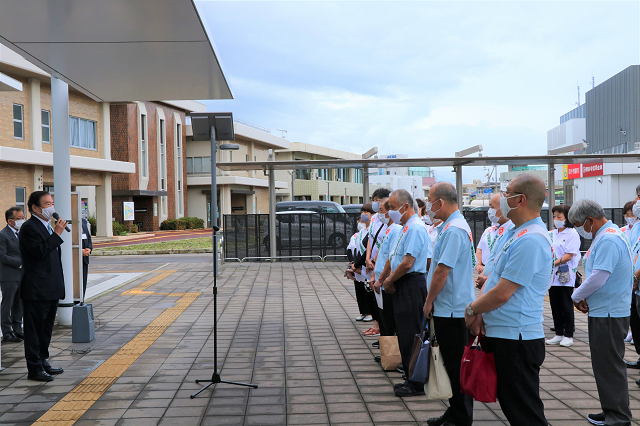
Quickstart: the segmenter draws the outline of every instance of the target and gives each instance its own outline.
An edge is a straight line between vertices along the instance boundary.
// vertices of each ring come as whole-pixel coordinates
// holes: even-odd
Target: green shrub
[[[160,230],[175,230],[198,229],[204,229],[204,220],[196,217],[183,217],[185,218],[173,219],[169,219],[162,222],[160,226]]]
[[[126,236],[127,234],[127,230],[126,226],[118,222],[113,221],[112,224],[113,235],[116,236]]]
[[[97,220],[94,216],[91,216],[87,217],[87,220],[90,225],[90,230],[91,236],[96,236],[97,228]]]

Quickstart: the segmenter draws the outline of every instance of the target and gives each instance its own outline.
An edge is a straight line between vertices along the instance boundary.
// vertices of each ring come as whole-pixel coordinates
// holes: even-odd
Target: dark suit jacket
[[[82,230],[83,234],[86,234],[87,238],[82,240],[82,249],[89,248],[92,250],[92,241],[90,232],[88,228],[88,223],[86,219],[82,219]],[[83,261],[85,264],[89,264],[89,257],[91,256],[83,256]]]
[[[23,274],[22,263],[18,239],[11,227],[7,225],[0,233],[0,280],[7,282],[10,281],[21,281]]]
[[[47,229],[37,217],[32,215],[22,226],[20,232],[19,244],[24,272],[21,285],[21,298],[27,300],[55,300],[64,299],[65,295],[64,280],[61,259],[61,252],[57,250],[64,241],[55,233],[50,235]]]

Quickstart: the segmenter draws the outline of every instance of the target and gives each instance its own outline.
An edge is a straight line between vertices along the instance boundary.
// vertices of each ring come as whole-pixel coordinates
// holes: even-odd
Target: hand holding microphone
[[[67,231],[67,232],[71,232],[70,228],[67,226],[68,222],[63,219],[60,219],[60,217],[57,212],[54,212],[52,216],[56,221],[54,229],[54,232],[60,236],[61,236],[62,232],[63,229]]]

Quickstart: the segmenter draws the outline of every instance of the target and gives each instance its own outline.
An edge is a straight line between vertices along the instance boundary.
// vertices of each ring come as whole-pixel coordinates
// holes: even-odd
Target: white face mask
[[[565,226],[565,221],[563,220],[554,220],[554,225],[556,229],[564,228]]]
[[[592,233],[593,232],[586,232],[584,229],[584,224],[583,226],[577,227],[575,228],[579,235],[586,239],[592,240],[591,239],[593,238]]]
[[[508,199],[516,197],[521,195],[523,194],[519,194],[513,195],[509,197],[505,197],[501,193],[500,200],[500,209],[502,213],[505,218],[508,218],[508,212],[512,210],[517,209],[517,207],[511,208],[508,204]]]
[[[18,220],[13,221],[15,222],[14,228],[15,228],[18,232],[25,221],[22,219]]]
[[[379,218],[380,222],[384,224],[384,225],[388,225],[390,220],[386,215],[385,213],[379,213]]]
[[[634,205],[632,209],[633,214],[637,217],[640,217],[640,201],[639,199]]]
[[[625,217],[625,220],[628,226],[630,226],[630,227],[634,225],[638,222],[638,218],[636,217]]]
[[[366,225],[363,223],[358,223],[357,227],[358,231],[360,231],[364,229],[366,229]]]
[[[389,214],[390,219],[393,220],[394,223],[400,224],[401,220],[401,219],[403,215],[400,211],[402,208],[401,206],[398,210],[389,210],[388,214]]]
[[[48,221],[53,217],[53,213],[55,213],[55,208],[54,206],[50,206],[46,208],[43,208],[41,214],[44,218],[44,219]]]
[[[499,219],[500,218],[496,216],[497,210],[492,208],[491,207],[488,211],[488,218],[492,224],[494,224],[498,223]]]
[[[427,225],[432,225],[433,222],[431,218],[427,215],[426,215],[421,218],[423,222]]]
[[[368,222],[370,221],[370,217],[367,215],[363,213],[362,213],[360,218],[361,222]]]
[[[432,207],[435,202],[433,203],[426,201],[426,206],[425,204],[426,211],[428,215],[431,218],[432,222],[435,218],[436,213],[442,209],[442,207],[436,211],[435,212],[431,210]],[[438,201],[437,199],[436,202]]]

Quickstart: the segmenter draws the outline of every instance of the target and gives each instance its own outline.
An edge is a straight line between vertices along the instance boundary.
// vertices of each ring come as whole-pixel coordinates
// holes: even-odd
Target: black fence
[[[357,230],[360,213],[282,213],[276,215],[276,256],[283,260],[335,260],[346,259],[346,249],[351,237]],[[270,241],[268,221],[269,214],[245,214],[243,215],[225,215],[223,219],[223,251],[225,260],[253,261],[268,260],[270,255]],[[463,213],[472,231],[474,244],[476,247],[484,231],[490,224],[486,211],[464,211]],[[622,227],[625,223],[621,208],[607,208],[605,212],[606,217]],[[544,209],[541,214],[543,221],[548,222],[548,210]],[[581,250],[587,250],[590,244],[589,240],[583,240]]]

